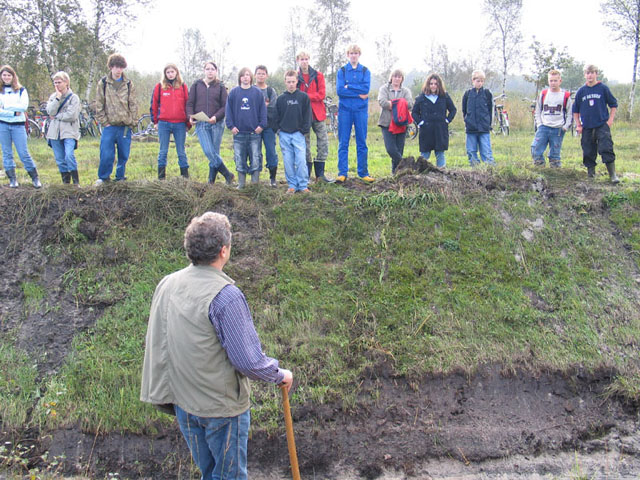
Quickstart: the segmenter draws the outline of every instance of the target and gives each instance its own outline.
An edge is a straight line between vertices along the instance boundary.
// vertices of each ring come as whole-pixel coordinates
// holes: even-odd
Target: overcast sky
[[[183,31],[188,28],[199,28],[212,48],[216,39],[227,38],[232,42],[227,54],[230,65],[253,67],[261,62],[274,70],[279,66],[289,9],[294,6],[313,7],[312,1],[287,0],[227,2],[196,0],[183,3],[173,0],[154,0],[151,7],[142,13],[136,25],[127,28],[126,45],[119,47],[133,69],[143,72],[158,72],[170,60],[180,65],[178,50]],[[487,21],[481,11],[481,1],[446,0],[442,1],[393,2],[378,0],[351,0],[350,18],[354,29],[351,37],[363,50],[360,61],[375,73],[379,67],[374,40],[387,33],[392,34],[394,50],[399,59],[396,66],[406,71],[427,69],[424,59],[433,40],[446,44],[451,58],[481,58],[485,55],[487,42],[485,36]],[[558,47],[567,46],[570,54],[580,61],[594,63],[604,70],[611,81],[631,82],[632,49],[612,40],[612,35],[602,24],[598,0],[523,0],[522,29],[525,47],[531,43],[533,35],[544,44],[551,42]],[[528,64],[525,58],[521,69],[517,67],[511,73],[528,72]]]

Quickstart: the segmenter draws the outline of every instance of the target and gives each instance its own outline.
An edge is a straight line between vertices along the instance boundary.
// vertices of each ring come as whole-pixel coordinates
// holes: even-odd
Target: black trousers
[[[581,139],[581,145],[583,152],[583,163],[585,167],[595,167],[597,155],[599,153],[603,163],[611,163],[615,161],[614,147],[611,135],[610,127],[606,123],[596,128],[583,128]]]

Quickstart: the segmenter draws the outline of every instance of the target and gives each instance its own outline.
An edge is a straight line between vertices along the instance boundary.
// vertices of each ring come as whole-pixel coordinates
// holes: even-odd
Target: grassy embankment
[[[640,336],[637,274],[640,267],[640,205],[638,156],[640,141],[633,126],[618,125],[613,131],[623,183],[614,188],[600,175],[589,189],[572,187],[584,180],[578,139],[566,138],[563,170],[531,169],[529,156],[530,132],[515,132],[511,137],[492,137],[498,167],[490,173],[498,188],[488,190],[452,177],[452,184],[359,191],[334,185],[315,187],[312,196],[285,196],[284,189],[250,188],[241,192],[221,186],[209,189],[180,182],[136,182],[105,187],[112,195],[122,195],[136,214],[134,222],[110,212],[98,212],[104,229],[100,242],[91,242],[77,230],[80,219],[72,209],[59,219],[57,239],[44,247],[51,261],[69,261],[64,278],[69,294],[85,305],[110,304],[92,329],[76,337],[72,354],[59,373],[37,382],[35,359],[16,348],[14,336],[5,333],[0,342],[0,413],[5,430],[32,425],[45,430],[76,422],[89,431],[153,432],[161,415],[138,401],[139,381],[148,308],[155,285],[163,275],[187,265],[181,246],[183,229],[193,215],[208,209],[229,213],[237,234],[228,271],[247,295],[266,352],[293,369],[299,382],[292,403],[341,401],[346,410],[355,406],[362,370],[375,363],[386,361],[397,372],[418,380],[423,374],[461,369],[472,371],[482,363],[499,363],[508,368],[559,369],[611,367],[620,372],[610,391],[640,400],[637,340]],[[126,174],[131,181],[155,179],[157,144],[135,143]],[[279,418],[278,394],[272,387],[254,384],[254,426],[274,426]],[[46,188],[27,199],[23,209],[25,216],[60,197],[92,196],[93,189]],[[44,141],[29,145],[45,184],[60,184],[59,174]],[[82,141],[78,153],[82,186],[93,182],[97,168],[97,142]],[[370,172],[376,177],[388,176],[389,164],[378,130],[370,129]],[[25,317],[30,310],[42,311],[45,286],[37,276],[23,283]],[[194,180],[205,181],[208,170],[197,141],[191,138],[188,149]],[[453,135],[447,167],[467,169],[463,133]],[[542,177],[556,194],[548,200],[527,186]],[[223,155],[231,164],[230,137],[225,135]],[[169,177],[178,175],[175,154],[171,151]],[[417,154],[417,141],[408,142],[405,154]],[[117,252],[117,258],[105,261],[105,248]],[[330,158],[335,160],[337,144],[332,140]],[[329,162],[328,172],[335,175],[335,161]],[[531,230],[532,239],[524,239],[523,230]],[[27,423],[26,411],[35,405],[33,412]]]

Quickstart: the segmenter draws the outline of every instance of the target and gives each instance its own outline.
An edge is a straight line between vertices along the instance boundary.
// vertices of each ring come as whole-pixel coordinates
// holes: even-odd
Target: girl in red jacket
[[[179,70],[175,64],[170,63],[165,66],[162,81],[155,86],[151,104],[151,112],[153,123],[158,125],[158,133],[160,145],[158,159],[158,179],[165,179],[170,136],[173,134],[181,175],[188,179],[188,161],[185,151],[185,144],[188,121],[186,111],[186,105],[188,97],[188,89],[182,80]]]

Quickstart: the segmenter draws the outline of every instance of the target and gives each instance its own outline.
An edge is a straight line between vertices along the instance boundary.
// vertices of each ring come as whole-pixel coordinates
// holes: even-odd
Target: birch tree
[[[522,0],[483,0],[483,11],[490,21],[487,28],[487,37],[495,42],[492,46],[501,56],[502,82],[502,94],[506,94],[506,80],[509,70],[518,59],[521,52],[522,36],[520,29],[521,22]]]
[[[337,71],[346,61],[346,48],[351,39],[350,33],[351,29],[349,10],[350,0],[315,0],[315,8],[311,11],[308,23],[310,31],[315,33],[317,56],[317,67],[324,72],[330,81],[335,82]]]
[[[604,24],[610,28],[614,35],[614,39],[632,47],[633,49],[633,64],[631,88],[629,98],[628,120],[633,115],[638,68],[638,62],[640,50],[640,0],[607,0],[601,3],[601,12],[605,18]]]

